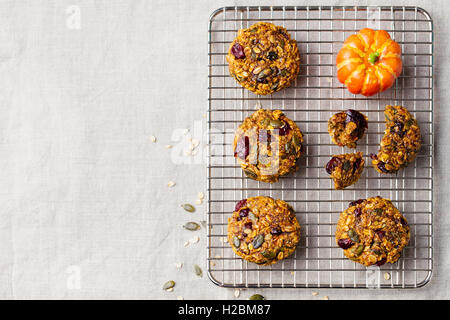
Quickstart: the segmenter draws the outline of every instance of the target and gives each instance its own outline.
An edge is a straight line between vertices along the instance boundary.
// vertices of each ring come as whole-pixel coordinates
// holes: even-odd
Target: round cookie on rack
[[[368,118],[364,115],[358,111],[349,109],[344,112],[340,112],[335,114],[329,119],[328,124],[328,131],[332,139],[332,142],[340,146],[346,146],[350,148],[356,148],[356,144],[357,140],[361,139],[365,131],[368,127]]]
[[[406,166],[415,159],[417,153],[421,146],[421,135],[417,120],[409,113],[407,109],[401,106],[392,106],[388,105],[385,109],[386,128],[380,144],[380,149],[377,155],[371,154],[372,164],[379,173],[394,173]]]
[[[410,229],[406,219],[392,203],[389,199],[385,199],[378,196],[370,198],[358,200],[350,203],[349,208],[342,212],[339,218],[335,235],[337,245],[344,250],[344,255],[350,259],[366,266],[376,265],[380,266],[386,263],[395,263],[399,258],[404,247],[408,244],[410,237]]]
[[[278,181],[280,177],[298,169],[298,162],[303,150],[303,137],[302,133],[295,123],[284,115],[282,111],[278,110],[269,110],[259,109],[250,116],[246,118],[236,131],[233,145],[234,155],[239,161],[246,176],[255,180],[272,183]]]
[[[284,88],[288,87],[297,76],[300,69],[300,56],[296,41],[291,39],[286,29],[280,26],[264,22],[259,22],[246,29],[240,29],[237,36],[230,45],[226,59],[229,64],[229,71],[231,76],[243,87],[259,95],[264,95],[271,94]]]
[[[335,189],[339,190],[356,183],[359,179],[363,170],[365,161],[364,161],[362,152],[358,152],[356,153],[351,153],[338,155],[334,155],[325,167],[327,172],[333,180]]]
[[[261,265],[270,265],[291,255],[295,250],[300,238],[300,225],[291,206],[284,201],[265,196],[258,196],[239,201],[236,205],[235,209],[232,215],[228,220],[228,242],[236,254],[245,260]]]

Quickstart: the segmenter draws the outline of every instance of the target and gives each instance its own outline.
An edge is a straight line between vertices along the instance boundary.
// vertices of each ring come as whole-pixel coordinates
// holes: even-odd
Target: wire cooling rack
[[[211,16],[209,24],[209,60],[208,165],[207,169],[208,189],[208,273],[211,280],[218,285],[226,287],[272,287],[413,288],[419,287],[429,282],[432,272],[433,153],[433,27],[431,18],[427,12],[418,7],[225,7],[215,11]],[[284,26],[298,43],[302,62],[299,76],[291,87],[269,96],[258,96],[242,88],[230,77],[225,57],[230,43],[236,37],[238,29],[249,27],[258,21],[265,21]],[[268,184],[247,179],[233,157],[232,143],[235,130],[245,117],[254,112],[257,107],[283,110],[285,114],[296,122],[304,134],[306,152],[297,173],[282,177],[278,183]],[[390,199],[406,217],[411,227],[411,239],[397,264],[366,268],[345,258],[341,249],[335,245],[335,228],[339,215],[352,200],[379,195]],[[226,240],[227,222],[237,200],[259,195],[265,195],[285,200],[293,206],[301,226],[301,240],[295,253],[290,257],[274,265],[266,267],[246,262],[235,255]],[[403,73],[389,90],[369,98],[350,94],[336,78],[335,57],[346,37],[365,27],[386,30],[402,47]],[[327,120],[335,113],[349,108],[357,109],[369,117],[369,131],[358,144],[357,151],[363,151],[367,165],[358,183],[341,191],[334,190],[332,182],[324,168],[331,155],[350,151],[332,144],[327,131]],[[418,120],[422,134],[422,147],[415,161],[396,175],[381,175],[372,168],[369,153],[376,153],[385,127],[383,111],[386,104],[398,104],[407,107]],[[383,277],[387,271],[391,277]]]

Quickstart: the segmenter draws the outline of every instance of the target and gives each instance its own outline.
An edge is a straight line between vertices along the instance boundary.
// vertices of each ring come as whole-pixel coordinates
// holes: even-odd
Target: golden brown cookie
[[[284,201],[278,200],[263,196],[258,196],[252,198],[244,199],[238,202],[232,216],[228,220],[228,242],[235,253],[245,260],[262,265],[269,265],[274,263],[287,257],[294,252],[300,238],[300,226],[291,206]]]
[[[356,148],[356,142],[363,137],[364,133],[368,126],[368,121],[367,117],[358,111],[349,109],[347,111],[334,114],[328,121],[328,131],[331,137],[333,142],[339,146],[346,146],[350,148]]]
[[[371,154],[372,164],[377,171],[381,173],[394,173],[406,166],[415,159],[416,155],[420,148],[421,144],[421,133],[416,119],[409,113],[407,109],[401,106],[392,106],[388,105],[385,109],[386,129],[380,144],[380,149],[377,155]]]
[[[335,189],[342,189],[355,183],[359,179],[364,167],[364,161],[362,152],[356,152],[358,153],[353,153],[337,155],[334,155],[325,167],[327,172],[334,181],[334,185]]]
[[[279,177],[298,169],[298,160],[302,153],[302,149],[303,137],[302,133],[295,123],[284,115],[281,110],[268,110],[260,109],[245,119],[236,132],[233,145],[234,155],[240,163],[243,170],[247,177],[259,181],[272,183],[278,181]]]
[[[361,199],[350,203],[349,208],[342,212],[338,221],[335,237],[337,245],[343,249],[345,256],[354,261],[362,264],[366,266],[376,265],[381,266],[387,262],[394,263],[398,260],[404,247],[408,244],[410,237],[410,230],[406,219],[392,203],[389,199],[384,199],[380,197],[374,197],[363,200]]]
[[[300,67],[300,56],[296,41],[291,39],[286,29],[280,26],[276,26],[270,23],[263,22],[259,22],[246,29],[240,29],[236,38],[231,44],[226,58],[229,64],[230,75],[235,78],[238,83],[245,88],[259,95],[265,95],[273,93],[289,86],[293,80],[297,77]]]

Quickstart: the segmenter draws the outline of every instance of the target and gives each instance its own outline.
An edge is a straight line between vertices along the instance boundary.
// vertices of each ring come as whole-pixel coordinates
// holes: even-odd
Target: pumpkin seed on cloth
[[[254,294],[248,298],[250,299],[248,300],[265,300],[264,296],[263,296],[260,294]]]
[[[336,233],[336,242],[343,250],[345,256],[354,261],[367,266],[381,266],[386,263],[395,263],[400,257],[402,250],[408,244],[410,237],[410,229],[405,218],[393,204],[390,200],[379,197],[364,199],[353,201],[349,204],[349,208],[345,210],[341,213],[337,224]]]
[[[261,265],[270,265],[287,257],[294,252],[300,238],[300,226],[296,218],[295,213],[291,206],[284,201],[263,196],[259,196],[241,200],[236,205],[235,210],[228,221],[228,230],[227,235],[228,241],[233,251],[239,256],[245,260]]]
[[[182,226],[184,227],[184,228],[191,231],[195,231],[200,229],[200,225],[198,223],[194,222],[188,222]]]
[[[195,207],[193,205],[189,204],[185,203],[187,204],[182,204],[181,206],[185,211],[193,213],[194,211],[195,213]]]
[[[197,276],[202,277],[203,275],[202,269],[196,264],[192,267],[194,268],[194,272]]]
[[[170,280],[166,282],[163,286],[163,290],[167,290],[173,288],[175,286],[175,282],[172,280]]]

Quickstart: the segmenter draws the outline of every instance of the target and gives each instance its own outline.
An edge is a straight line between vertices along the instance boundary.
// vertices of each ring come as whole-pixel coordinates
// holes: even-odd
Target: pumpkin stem
[[[380,53],[376,52],[373,52],[369,54],[369,56],[368,60],[371,64],[375,64],[378,61]]]

